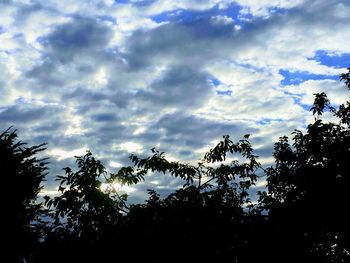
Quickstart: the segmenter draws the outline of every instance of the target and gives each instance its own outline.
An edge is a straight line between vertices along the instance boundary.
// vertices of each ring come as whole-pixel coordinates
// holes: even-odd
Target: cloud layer
[[[75,161],[70,157],[88,148],[101,159],[112,172],[117,164],[128,164],[128,155],[133,151],[144,156],[155,146],[168,153],[171,158],[196,162],[204,151],[209,149],[225,134],[231,134],[236,140],[247,133],[252,133],[252,142],[264,163],[269,163],[273,143],[278,137],[289,133],[296,128],[302,129],[310,118],[309,107],[315,92],[325,91],[335,104],[344,102],[348,95],[336,77],[350,64],[350,31],[347,25],[350,18],[350,6],[348,1],[333,0],[261,1],[229,1],[225,0],[189,1],[111,1],[99,1],[0,1],[0,8],[0,126],[2,130],[12,125],[17,128],[22,139],[31,143],[48,142],[48,152],[51,156],[52,172],[48,178],[47,189],[52,190],[52,179],[61,168]],[[173,187],[172,180],[158,179],[153,181],[159,187]],[[150,178],[140,189],[153,184]]]

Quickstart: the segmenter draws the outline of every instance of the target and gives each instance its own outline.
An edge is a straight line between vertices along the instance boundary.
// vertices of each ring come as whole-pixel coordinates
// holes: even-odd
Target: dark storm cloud
[[[92,147],[100,149],[105,147],[106,148],[112,148],[112,144],[115,140],[121,143],[125,139],[130,135],[130,131],[128,131],[128,127],[125,126],[117,122],[111,122],[107,124],[109,125],[97,125],[95,122],[93,125],[94,128],[89,132],[88,132],[84,135],[91,140],[89,143]]]
[[[345,1],[333,1],[329,2],[325,1],[308,1],[302,5],[290,9],[286,12],[272,14],[268,17],[255,17],[243,24],[239,30],[234,28],[235,24],[219,22],[208,17],[189,22],[175,22],[165,24],[150,30],[138,30],[133,33],[126,45],[125,57],[131,70],[141,69],[152,64],[156,64],[163,60],[195,67],[202,68],[213,60],[232,59],[242,56],[247,52],[254,52],[263,55],[263,51],[268,51],[276,44],[272,41],[285,29],[289,29],[291,35],[298,39],[305,39],[311,43],[312,36],[322,38],[318,32],[331,32],[333,27],[342,28],[349,17],[341,14],[341,2],[344,9],[350,5]],[[288,60],[292,58],[295,45],[294,39],[285,39],[283,43],[290,50],[285,50],[286,54],[278,54],[286,57],[286,65],[280,65],[286,68],[291,67]],[[326,44],[320,41],[317,45]],[[273,63],[275,58],[271,58]],[[310,39],[306,38],[309,34]],[[312,49],[312,46],[306,47]]]
[[[111,30],[105,25],[99,22],[95,19],[79,17],[74,17],[70,22],[57,26],[52,33],[39,39],[44,48],[42,55],[42,61],[27,71],[26,76],[30,81],[34,81],[32,85],[40,90],[60,87],[59,91],[67,85],[75,81],[85,79],[94,72],[101,63],[109,63],[113,55],[106,52],[106,46],[111,36]],[[63,89],[61,93],[66,94],[73,91],[69,89]]]
[[[14,1],[10,0],[0,0],[0,5],[3,5],[1,4],[6,5],[10,4]]]
[[[29,4],[19,4],[19,8],[16,13],[16,17],[18,18],[16,21],[16,23],[22,24],[20,23],[25,23],[30,16],[30,15],[34,14],[39,11],[43,9],[42,5],[39,3],[31,3]]]
[[[20,139],[31,144],[49,143],[47,147],[51,147],[60,142],[56,139],[62,138],[64,133],[67,128],[68,124],[64,114],[64,111],[61,107],[53,105],[35,105],[34,104],[23,101],[21,103],[11,106],[0,112],[0,127],[2,131],[11,126],[18,130],[18,132]],[[67,144],[67,148],[71,147]]]
[[[177,112],[172,114],[168,114],[160,118],[142,137],[146,138],[149,136],[153,136],[158,131],[162,130],[163,134],[159,134],[159,141],[162,145],[162,150],[171,153],[177,152],[180,157],[185,150],[187,152],[185,158],[196,156],[192,149],[197,149],[203,147],[207,147],[209,142],[214,140],[219,141],[223,135],[228,134],[233,135],[233,139],[237,140],[242,138],[244,134],[253,133],[256,129],[248,127],[246,123],[238,121],[234,123],[230,122],[225,122],[218,120],[210,120],[196,116],[187,114],[183,112]],[[176,145],[175,149],[172,148]]]
[[[77,56],[84,54],[93,54],[100,51],[103,51],[111,36],[111,30],[107,27],[99,23],[94,19],[76,17],[72,22],[61,25],[54,30],[48,37],[43,39],[42,42],[46,48],[53,55],[62,63],[71,62]]]
[[[96,103],[96,104],[100,103],[100,101],[109,99],[110,97],[107,95],[99,91],[88,90],[87,87],[75,87],[74,89],[70,90],[66,90],[64,94],[62,94],[62,99],[66,101],[79,101],[81,102],[80,109],[85,107],[85,111],[90,110],[88,109]]]
[[[114,114],[108,113],[102,113],[100,114],[96,114],[91,116],[91,120],[93,121],[100,122],[109,122],[116,121],[116,116]]]
[[[219,44],[222,39],[225,43],[227,39],[234,35],[234,30],[232,25],[215,24],[207,19],[203,19],[190,23],[171,23],[160,26],[152,30],[144,31],[141,30],[134,32],[127,43],[127,51],[124,55],[131,70],[140,69],[152,63],[156,63],[160,59],[166,57],[172,61],[198,66],[198,64],[217,55],[220,51],[215,43]],[[208,45],[210,41],[213,45]]]
[[[47,107],[34,107],[30,105],[14,105],[4,109],[0,114],[0,118],[3,122],[7,122],[8,124],[12,122],[15,123],[26,124],[30,123],[29,124],[37,122],[44,118],[49,118],[50,114],[54,112],[54,110]]]
[[[28,78],[32,78],[38,80],[40,86],[48,87],[55,86],[62,86],[66,83],[64,78],[63,80],[58,72],[57,67],[59,66],[58,63],[53,60],[49,57],[48,57],[39,65],[34,67],[30,70],[28,71],[26,75]]]
[[[211,87],[208,82],[207,77],[205,74],[195,69],[183,65],[172,67],[165,72],[162,77],[151,84],[148,90],[138,92],[135,98],[145,102],[150,102],[154,105],[166,107],[179,106],[192,108],[203,102],[210,93],[210,89]]]

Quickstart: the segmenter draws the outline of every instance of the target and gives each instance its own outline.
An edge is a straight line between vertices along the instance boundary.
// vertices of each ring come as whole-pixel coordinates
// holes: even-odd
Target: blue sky
[[[15,126],[22,139],[32,144],[48,142],[47,155],[51,156],[51,172],[46,181],[46,192],[55,191],[53,179],[62,167],[74,164],[72,156],[82,154],[89,148],[112,172],[122,165],[127,165],[130,152],[146,157],[154,146],[165,152],[169,158],[196,163],[203,153],[218,142],[222,135],[229,134],[236,140],[249,133],[262,163],[270,165],[273,144],[280,136],[289,134],[295,129],[303,129],[312,118],[309,109],[314,93],[325,91],[334,105],[347,101],[348,95],[338,77],[350,64],[350,30],[348,26],[350,19],[350,2],[343,0],[239,0],[235,1],[221,0],[85,1],[24,1],[0,1],[0,129]],[[159,175],[151,175],[145,183],[135,188],[133,195],[143,198],[143,189],[155,186],[163,190],[174,188],[179,181]],[[331,120],[331,116],[325,113],[325,119]]]

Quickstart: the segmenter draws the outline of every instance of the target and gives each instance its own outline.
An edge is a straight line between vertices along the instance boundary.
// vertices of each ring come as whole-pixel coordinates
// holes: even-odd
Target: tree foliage
[[[65,255],[58,251],[63,250],[71,256],[71,261],[92,260],[100,257],[96,248],[100,246],[107,234],[113,231],[121,221],[123,213],[126,207],[125,203],[127,196],[118,194],[113,186],[109,183],[109,179],[105,168],[100,161],[95,159],[89,150],[85,155],[76,157],[76,163],[79,169],[75,172],[69,167],[64,168],[65,175],[58,175],[56,180],[59,181],[59,185],[58,190],[61,194],[53,198],[46,196],[45,203],[51,210],[50,216],[54,220],[47,234],[47,241],[42,248],[43,252],[39,260],[47,263],[54,254],[57,260],[65,260]]]
[[[103,226],[113,224],[119,216],[124,204],[123,199],[117,200],[114,189],[101,190],[102,182],[98,179],[103,176],[107,182],[106,170],[99,160],[97,160],[93,157],[91,152],[88,152],[83,156],[76,157],[76,162],[78,166],[79,170],[74,172],[68,167],[64,168],[65,176],[57,176],[56,180],[60,182],[58,190],[62,194],[53,198],[46,197],[46,204],[49,208],[54,207],[54,213],[55,225],[61,227],[59,222],[63,220],[63,225],[70,233],[80,237],[90,232],[99,232]]]
[[[4,240],[7,249],[3,251],[8,255],[3,257],[12,262],[18,262],[31,256],[37,242],[38,235],[40,235],[39,228],[40,217],[43,211],[41,202],[36,202],[38,194],[43,187],[41,184],[47,172],[46,159],[38,159],[37,154],[45,149],[44,144],[28,147],[26,143],[17,140],[17,131],[10,128],[0,134],[0,162],[3,188],[5,188],[2,192],[2,206],[4,210],[3,217],[6,223],[2,227],[8,227]]]
[[[314,114],[321,116],[326,106],[331,110],[334,116],[339,118],[339,123],[325,123],[317,117],[313,123],[308,125],[305,133],[298,130],[293,132],[292,145],[284,135],[276,144],[274,155],[276,166],[266,169],[268,191],[261,194],[261,205],[270,212],[269,218],[276,228],[275,231],[279,231],[278,238],[284,241],[284,247],[278,251],[284,251],[295,244],[300,244],[301,247],[293,252],[294,256],[301,260],[307,255],[311,258],[328,262],[345,262],[349,257],[350,245],[348,226],[350,220],[347,208],[350,200],[348,195],[349,181],[349,165],[350,155],[349,102],[345,105],[340,105],[338,110],[332,108],[325,93],[315,94],[315,101],[312,109]],[[349,88],[349,72],[340,77],[345,80]]]
[[[153,190],[149,190],[149,198],[145,204],[132,205],[126,220],[130,235],[127,239],[140,239],[144,245],[139,248],[140,254],[135,260],[145,260],[149,262],[163,262],[170,254],[173,261],[205,261],[209,260],[214,261],[238,260],[247,246],[245,242],[249,228],[248,219],[251,215],[244,210],[251,204],[247,190],[256,182],[256,172],[260,165],[257,161],[249,142],[248,136],[236,143],[232,142],[228,136],[224,136],[223,140],[215,147],[209,151],[197,165],[167,161],[163,152],[153,150],[153,154],[150,158],[141,159],[131,155],[132,162],[147,175],[148,171],[165,173],[184,180],[184,186],[163,199]],[[246,158],[246,162],[241,163],[234,159],[224,164],[227,154],[239,153]]]

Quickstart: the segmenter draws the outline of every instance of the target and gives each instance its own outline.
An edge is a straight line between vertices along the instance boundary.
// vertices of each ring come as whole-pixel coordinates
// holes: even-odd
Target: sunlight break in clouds
[[[125,185],[121,185],[120,183],[116,182],[111,185],[112,184],[102,184],[101,186],[101,190],[105,192],[110,191],[115,191],[120,192],[131,193],[137,190],[136,189],[136,188]]]
[[[31,144],[48,143],[47,153],[52,157],[50,164],[52,173],[47,176],[48,192],[55,176],[67,163],[74,164],[73,156],[83,154],[87,148],[112,169],[131,164],[128,157],[132,152],[146,157],[154,146],[165,152],[175,160],[196,161],[226,133],[236,140],[248,133],[263,163],[270,164],[274,141],[283,135],[289,135],[295,128],[303,129],[312,116],[309,111],[314,93],[325,91],[335,105],[349,96],[337,77],[350,65],[350,30],[347,25],[350,19],[350,2],[343,0],[247,1],[211,0],[93,1],[0,1],[0,128],[4,130],[14,125],[22,139]],[[160,188],[175,189],[179,182],[170,178],[156,178]],[[138,199],[144,200],[141,190],[150,184],[147,180],[142,186],[135,186]]]
[[[123,143],[118,146],[115,147],[119,148],[118,147],[123,151],[126,151],[131,153],[136,152],[141,152],[143,148],[142,146],[136,143],[132,142],[126,142],[124,143]]]
[[[58,160],[64,160],[62,159],[72,158],[75,156],[80,156],[86,154],[87,148],[81,148],[77,149],[68,151],[61,149],[52,149],[48,151],[48,154],[52,156]]]

